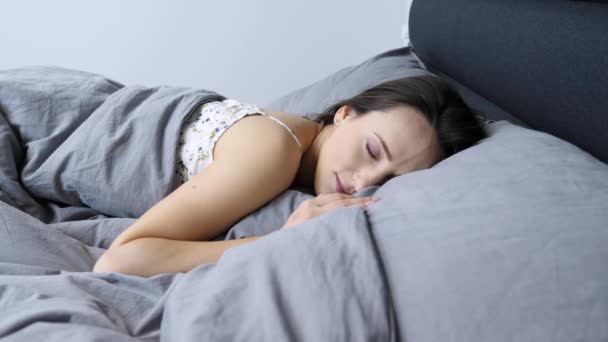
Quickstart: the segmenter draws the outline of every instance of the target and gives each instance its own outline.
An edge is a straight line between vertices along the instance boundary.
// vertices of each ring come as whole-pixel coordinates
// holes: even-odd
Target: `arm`
[[[262,116],[251,116],[242,119],[224,133],[224,137],[215,145],[215,161],[156,204],[117,237],[95,266],[93,271],[118,272],[151,275],[161,272],[182,272],[190,270],[199,264],[217,261],[225,251],[235,245],[252,241],[256,238],[222,241],[209,241],[235,224],[242,218],[261,207],[289,187],[298,169],[300,155],[299,148],[287,131],[282,127]],[[260,123],[256,125],[241,125],[248,120]]]
[[[137,239],[124,244],[119,248],[103,255],[95,265],[93,272],[117,272],[147,277],[162,273],[179,272],[188,272],[200,264],[211,263],[216,263],[227,249],[246,243],[252,242],[262,237],[256,236],[246,238],[217,241],[183,241],[152,237],[146,237]]]

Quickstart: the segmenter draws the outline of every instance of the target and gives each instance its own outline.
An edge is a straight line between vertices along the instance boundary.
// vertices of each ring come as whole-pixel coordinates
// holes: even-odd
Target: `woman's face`
[[[414,171],[429,168],[440,161],[443,157],[436,133],[422,113],[413,107],[400,105],[384,111],[372,111],[360,116],[349,106],[342,106],[334,115],[334,124],[325,128],[317,162],[314,182],[315,194],[335,193],[338,177],[346,193],[352,194],[365,188],[382,184],[393,177]]]

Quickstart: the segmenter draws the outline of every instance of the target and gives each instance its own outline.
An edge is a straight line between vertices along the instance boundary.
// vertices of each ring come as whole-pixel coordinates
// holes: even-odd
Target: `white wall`
[[[184,86],[211,89],[238,100],[262,105],[290,91],[315,81],[340,68],[355,64],[385,50],[403,46],[402,31],[411,0],[318,0],[296,1],[274,0],[233,0],[213,1],[175,0],[138,1],[118,0],[89,1],[75,0],[2,0],[0,4],[0,69],[36,64],[55,65],[98,73],[125,84]]]

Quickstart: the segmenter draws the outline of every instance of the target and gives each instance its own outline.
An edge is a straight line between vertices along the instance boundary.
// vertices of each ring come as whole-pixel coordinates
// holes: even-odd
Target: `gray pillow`
[[[380,252],[390,286],[403,339],[409,341],[608,341],[608,271],[608,166],[576,146],[549,134],[521,127],[506,121],[486,125],[489,137],[473,147],[455,154],[430,168],[391,179],[374,194],[383,199],[368,210],[370,224]]]
[[[412,51],[410,46],[387,51],[370,58],[357,65],[344,68],[315,83],[291,92],[270,103],[266,104],[262,108],[278,111],[284,111],[298,115],[304,115],[310,113],[317,113],[342,100],[353,96],[365,90],[383,82],[404,77],[418,76],[430,74]]]

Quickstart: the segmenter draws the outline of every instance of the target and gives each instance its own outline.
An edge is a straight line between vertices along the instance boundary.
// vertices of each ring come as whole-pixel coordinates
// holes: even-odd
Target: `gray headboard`
[[[508,119],[514,123],[548,133],[570,142],[604,162],[608,162],[608,1],[538,0],[414,0],[410,11],[409,28],[411,41],[414,51],[429,70],[449,80],[458,88],[469,105],[485,113],[489,119],[497,120]]]

